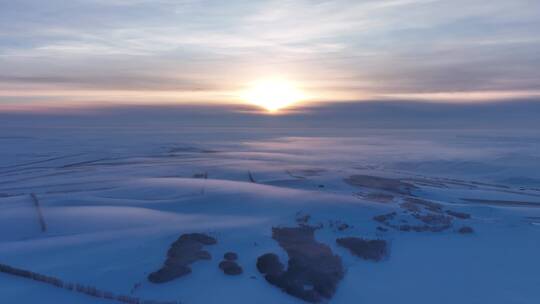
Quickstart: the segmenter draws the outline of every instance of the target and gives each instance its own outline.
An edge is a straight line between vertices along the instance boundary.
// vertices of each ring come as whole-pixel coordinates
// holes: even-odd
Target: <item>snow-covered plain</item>
[[[330,303],[539,303],[540,241],[540,134],[533,131],[417,130],[347,129],[320,129],[291,130],[276,128],[183,128],[141,127],[119,128],[57,128],[7,127],[0,130],[0,263],[59,277],[66,281],[91,285],[117,293],[158,300],[177,300],[185,303],[303,303],[267,283],[256,267],[257,257],[268,252],[275,252],[286,262],[287,254],[272,238],[271,228],[277,226],[296,226],[299,215],[310,215],[309,224],[322,226],[315,233],[317,240],[328,245],[342,258],[346,273]],[[206,248],[213,259],[194,263],[192,274],[164,284],[151,284],[146,276],[161,266],[170,245],[181,233],[205,232],[218,240],[217,244]],[[0,273],[0,303],[111,303],[78,293]],[[396,211],[398,224],[414,224],[415,219],[400,204],[412,197],[441,204],[444,209],[471,214],[469,219],[452,218],[452,226],[440,232],[413,232],[387,227],[372,218]],[[336,244],[336,238],[344,236],[385,239],[390,247],[390,255],[380,263],[362,260]],[[345,181],[355,175],[391,178],[414,186],[409,194],[393,190],[361,186]],[[244,274],[226,277],[217,265],[226,251],[237,251]],[[47,230],[42,232],[30,193],[39,199]],[[457,233],[462,226],[473,227],[473,234]],[[349,225],[344,229],[337,229],[339,223]],[[378,199],[383,193],[389,201]]]

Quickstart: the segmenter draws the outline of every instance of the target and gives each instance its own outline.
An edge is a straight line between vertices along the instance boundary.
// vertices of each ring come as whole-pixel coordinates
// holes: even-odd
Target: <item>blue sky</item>
[[[0,108],[28,108],[44,105],[123,103],[236,103],[241,91],[257,80],[276,77],[289,80],[308,94],[310,101],[332,101],[386,99],[405,99],[466,101],[525,98],[540,96],[540,1],[513,0],[475,1],[390,0],[386,1],[250,1],[246,0],[212,1],[81,0],[15,1],[0,0]]]

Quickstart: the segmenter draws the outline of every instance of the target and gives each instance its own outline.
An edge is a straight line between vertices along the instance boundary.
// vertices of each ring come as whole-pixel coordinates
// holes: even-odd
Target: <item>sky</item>
[[[243,0],[213,1],[177,0],[47,0],[0,0],[0,110],[24,110],[56,107],[131,104],[242,104],[241,93],[258,81],[269,79],[283,79],[305,93],[305,103],[373,100],[413,100],[463,102],[527,99],[540,97],[540,1],[536,0],[443,0],[401,0],[261,1]]]

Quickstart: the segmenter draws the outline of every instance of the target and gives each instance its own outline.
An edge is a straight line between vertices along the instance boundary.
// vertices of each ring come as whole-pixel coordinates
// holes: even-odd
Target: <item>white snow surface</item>
[[[7,128],[0,128],[0,262],[117,293],[158,300],[176,300],[187,303],[303,303],[266,282],[256,268],[256,258],[267,252],[276,252],[285,263],[287,255],[271,237],[271,228],[277,226],[296,226],[297,213],[311,215],[310,224],[324,226],[316,231],[317,240],[328,245],[342,258],[346,273],[330,303],[457,303],[526,304],[539,303],[540,243],[540,133],[513,130],[503,134],[476,130],[405,131],[393,130],[325,130],[323,137],[316,129],[296,133],[285,130],[221,129],[121,128]],[[415,185],[414,196],[442,204],[447,209],[471,214],[471,219],[455,219],[451,228],[442,232],[378,231],[373,216],[403,210],[399,205],[405,197],[394,192],[394,201],[383,203],[371,200],[366,194],[382,192],[350,185],[343,180],[352,175],[368,175],[406,180]],[[206,233],[217,238],[218,244],[206,247],[213,259],[194,263],[192,274],[164,284],[151,284],[145,277],[161,266],[171,243],[182,234],[193,232]],[[112,303],[36,282],[0,273],[0,303]],[[392,252],[385,260],[377,263],[360,259],[335,243],[335,239],[344,236],[386,239]],[[244,272],[241,276],[225,276],[217,266],[226,250],[237,252]],[[47,230],[41,231],[31,192],[39,199]],[[329,225],[332,220],[347,223],[352,228],[340,231]],[[461,226],[470,226],[476,231],[468,236],[456,233]],[[491,204],[493,200],[523,202],[527,205]],[[484,200],[488,202],[466,201],[462,198]]]

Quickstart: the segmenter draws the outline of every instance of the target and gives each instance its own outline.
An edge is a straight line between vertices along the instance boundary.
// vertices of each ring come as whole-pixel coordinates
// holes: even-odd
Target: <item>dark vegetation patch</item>
[[[393,195],[382,193],[369,193],[364,196],[367,200],[368,200],[381,203],[389,203],[393,201],[394,197]]]
[[[501,200],[494,200],[478,199],[462,198],[461,200],[468,202],[480,204],[481,204],[506,207],[540,207],[540,202],[517,201]]]
[[[379,192],[370,192],[366,193],[358,192],[357,193],[353,193],[353,195],[362,199],[372,202],[387,204],[393,202],[395,196],[390,194]]]
[[[193,178],[203,179],[207,179],[208,177],[208,173],[206,172],[202,173],[197,173],[193,174]]]
[[[283,266],[276,254],[268,253],[259,257],[257,263],[257,267],[260,272],[265,274],[265,278],[269,283],[278,287],[287,293],[308,302],[316,303],[332,297],[336,291],[337,285],[344,275],[344,271],[340,257],[333,254],[329,246],[316,241],[314,237],[315,227],[301,226],[300,227],[280,228],[273,227],[272,232],[272,236],[287,253],[289,258],[287,270],[283,270]]]
[[[346,223],[342,223],[338,225],[337,228],[338,231],[343,231],[348,229],[351,227]]]
[[[417,185],[419,185],[442,188],[448,188],[454,186],[463,187],[469,189],[474,189],[479,188],[476,186],[486,186],[502,188],[509,188],[506,186],[483,183],[471,181],[466,181],[457,179],[443,178],[433,178],[417,177],[413,178],[407,178],[402,180],[412,182]]]
[[[462,227],[457,231],[461,234],[470,234],[474,233],[474,232],[473,228],[468,226],[463,226],[465,227]]]
[[[309,222],[311,218],[312,217],[308,214],[305,214],[300,211],[296,213],[295,220],[296,221],[298,225],[307,225]]]
[[[442,180],[444,181],[444,183],[455,186],[462,187],[469,189],[474,189],[479,188],[472,183],[467,181],[456,179],[450,179],[446,178]]]
[[[353,175],[344,179],[345,182],[353,186],[357,186],[367,188],[381,190],[396,193],[407,195],[412,195],[412,191],[417,189],[416,185],[398,179],[379,177],[375,176],[363,175]]]
[[[306,176],[318,176],[325,172],[326,172],[326,170],[321,168],[311,168],[307,169],[304,169],[297,171]]]
[[[417,206],[429,211],[438,213],[442,212],[442,206],[441,204],[422,199],[407,197],[404,204],[408,204]]]
[[[340,220],[330,220],[328,221],[328,225],[334,232],[337,231],[342,232],[351,228],[352,228],[352,226]]]
[[[385,214],[375,216],[373,219],[378,222],[385,224],[389,221],[395,218],[397,214],[396,212],[393,212]]]
[[[422,199],[411,197],[406,197],[400,207],[406,211],[401,217],[395,212],[375,216],[373,219],[387,227],[397,230],[407,232],[411,231],[418,232],[440,232],[449,229],[453,223],[453,217],[449,216],[451,215],[457,218],[465,218],[470,215],[464,213],[452,211],[443,211],[443,205],[438,203]],[[404,215],[408,218],[403,218]]]
[[[446,210],[446,213],[457,218],[464,219],[469,219],[471,217],[470,214],[467,213],[454,211],[450,210]]]
[[[243,270],[235,261],[225,260],[221,262],[220,261],[219,268],[222,269],[225,274],[230,275],[239,275],[243,273]]]
[[[306,179],[306,177],[311,177],[318,176],[327,171],[328,170],[317,168],[309,168],[305,169],[286,170],[287,174],[292,177],[300,179]]]
[[[243,273],[243,269],[242,268],[236,261],[238,259],[238,255],[234,252],[226,252],[224,255],[224,259],[221,263],[220,261],[219,267],[225,274],[230,275],[239,275]]]
[[[409,201],[402,202],[399,206],[404,209],[410,212],[419,212],[421,211],[421,207],[419,205]]]
[[[471,184],[483,186],[487,186],[499,188],[505,189],[509,189],[510,187],[505,185],[495,184],[487,183],[472,181]]]
[[[233,252],[226,252],[224,255],[224,259],[230,261],[234,261],[238,259],[238,257],[237,253]]]
[[[336,241],[337,244],[348,249],[353,254],[364,259],[368,260],[379,261],[386,257],[388,252],[387,245],[387,241],[378,239],[374,240],[369,240],[361,238],[353,237],[347,237],[345,238],[338,238]]]
[[[258,270],[262,273],[268,275],[276,276],[282,274],[284,271],[284,265],[280,262],[279,257],[275,254],[271,253],[267,253],[259,257],[256,265]]]
[[[295,216],[295,220],[298,225],[300,226],[313,227],[317,229],[323,228],[324,226],[325,225],[321,222],[320,222],[316,224],[310,224],[311,218],[312,220],[311,215],[303,213],[302,211],[298,211]]]
[[[216,239],[207,235],[199,233],[182,234],[176,241],[172,243],[167,253],[167,258],[163,266],[158,270],[152,273],[148,277],[148,281],[155,283],[164,283],[186,275],[191,273],[190,263],[191,264],[199,260],[210,260],[211,256],[209,252],[202,250],[203,246],[208,245],[212,245],[217,243]]]
[[[401,225],[396,228],[400,230],[401,231],[408,232],[412,231],[415,232],[440,232],[445,230],[449,228],[450,227],[443,226],[439,226],[419,225],[412,225],[404,224],[406,225]]]
[[[441,188],[447,188],[446,184],[444,182],[433,179],[419,178],[407,178],[406,181],[411,182],[417,185],[427,186]]]
[[[413,214],[414,217],[424,223],[430,226],[444,226],[444,227],[448,226],[448,227],[452,224],[452,220],[451,217],[445,215],[439,214]]]

